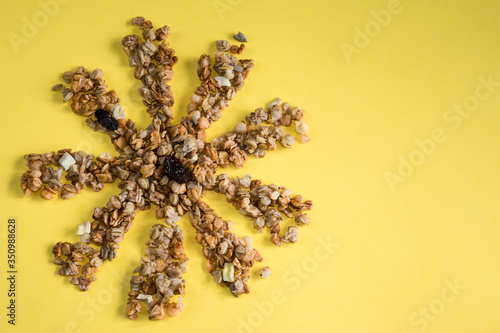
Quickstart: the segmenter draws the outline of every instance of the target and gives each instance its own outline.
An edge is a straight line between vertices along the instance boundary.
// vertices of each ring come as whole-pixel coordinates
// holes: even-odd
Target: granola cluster
[[[240,238],[231,231],[231,223],[220,218],[205,202],[200,202],[196,205],[194,205],[189,214],[191,225],[196,229],[196,241],[203,246],[202,254],[207,260],[207,271],[212,274],[216,282],[220,285],[229,287],[234,296],[238,296],[244,293],[248,293],[250,289],[246,283],[250,277],[250,268],[254,265],[255,261],[261,262],[263,259],[259,252],[251,246],[252,242],[250,237]]]
[[[54,91],[62,90],[64,102],[69,102],[74,113],[83,117],[90,128],[108,135],[119,155],[104,153],[98,156],[66,149],[42,154],[30,154],[25,156],[28,169],[21,178],[21,185],[26,197],[38,191],[44,199],[51,200],[58,191],[63,199],[69,199],[87,187],[99,192],[106,183],[116,182],[122,193],[110,198],[105,206],[95,208],[91,220],[79,224],[76,234],[81,238],[79,242],[59,242],[53,247],[54,263],[59,266],[58,274],[65,276],[82,291],[87,291],[104,262],[115,260],[121,243],[132,225],[137,212],[155,207],[155,216],[164,223],[153,226],[145,253],[131,279],[125,316],[136,320],[145,304],[150,319],[158,320],[178,314],[183,309],[182,297],[185,293],[185,282],[182,277],[189,261],[183,248],[184,235],[177,222],[187,213],[207,263],[207,269],[218,285],[228,288],[235,297],[249,292],[250,269],[264,258],[252,246],[252,238],[237,236],[232,230],[232,222],[223,219],[203,200],[210,189],[220,193],[243,215],[252,221],[258,232],[269,229],[272,242],[277,245],[298,242],[298,228],[311,222],[305,212],[312,208],[312,202],[282,186],[267,185],[249,176],[231,178],[224,174],[217,175],[218,167],[234,166],[241,168],[251,155],[262,158],[267,150],[275,150],[279,144],[288,149],[296,142],[295,137],[285,133],[284,127],[294,126],[300,141],[305,143],[310,140],[302,109],[276,99],[265,108],[258,108],[230,131],[208,143],[206,130],[222,116],[222,112],[243,86],[253,66],[253,60],[236,58],[244,49],[244,43],[237,47],[224,40],[216,41],[214,59],[203,53],[198,62],[197,73],[200,84],[191,97],[186,114],[178,124],[172,124],[173,95],[169,84],[177,58],[167,42],[170,28],[166,26],[154,30],[150,21],[138,16],[131,21],[142,30],[142,36],[130,35],[121,40],[135,76],[141,82],[139,92],[153,121],[147,128],[139,130],[133,121],[127,118],[116,92],[106,87],[101,69],[90,71],[81,66],[74,71],[63,73],[63,80],[68,86],[55,85]],[[283,216],[295,219],[296,226],[290,226],[285,233],[280,229]],[[270,276],[270,270],[265,270],[262,277]],[[247,40],[239,34],[239,41]]]
[[[291,196],[291,191],[283,186],[278,186],[273,184],[269,185],[262,184],[261,180],[252,180],[250,174],[243,177],[236,177],[231,180],[226,174],[222,174],[217,177],[217,184],[214,188],[215,191],[226,195],[226,200],[234,205],[240,214],[253,221],[254,228],[260,233],[266,228],[270,230],[271,236],[271,241],[280,247],[283,243],[295,243],[298,239],[298,228],[294,226],[289,226],[284,236],[280,236],[280,224],[283,220],[282,214],[289,218],[294,218],[297,225],[302,226],[310,223],[309,217],[304,212],[312,209],[313,204],[311,200],[306,200],[300,195]]]
[[[206,136],[204,131],[210,127],[212,123],[218,120],[222,117],[222,113],[228,106],[230,101],[235,97],[237,92],[243,87],[244,82],[253,66],[253,60],[249,59],[238,60],[232,53],[238,54],[241,53],[231,48],[230,43],[224,40],[216,41],[215,61],[213,68],[218,75],[212,78],[211,60],[209,56],[205,54],[201,56],[198,62],[197,74],[200,81],[200,85],[191,97],[187,109],[188,117],[184,117],[182,123],[190,133],[199,134],[206,140]]]
[[[95,220],[91,223],[88,221],[81,224],[78,229],[77,234],[81,240],[75,244],[67,242],[59,242],[54,246],[52,251],[55,257],[54,263],[61,266],[57,274],[70,277],[70,281],[83,291],[87,290],[91,282],[96,280],[95,273],[99,272],[99,268],[106,260],[111,261],[118,255],[119,244],[123,241],[125,233],[131,229],[136,213],[140,210],[147,209],[151,206],[144,198],[143,191],[134,181],[125,181],[119,184],[122,190],[119,196],[112,196],[109,200],[106,207],[96,207],[92,217]],[[82,264],[86,258],[86,263]]]
[[[31,154],[25,155],[26,164],[30,170],[22,174],[21,185],[26,197],[29,197],[32,193],[40,191],[40,195],[47,200],[51,200],[56,193],[60,191],[62,199],[70,199],[76,194],[80,194],[83,189],[89,187],[97,192],[101,190],[105,183],[112,183],[118,177],[123,176],[125,170],[121,168],[121,162],[112,157],[107,153],[103,153],[96,160],[92,154],[87,154],[82,151],[71,153],[71,149],[63,149],[56,152],[50,152],[42,154]],[[59,162],[64,154],[70,154],[76,162],[69,169],[65,171]],[[70,183],[65,183],[61,182],[63,176]]]
[[[186,272],[187,264],[189,260],[186,255],[183,245],[184,237],[183,233],[179,226],[174,224],[170,226],[162,225],[157,224],[153,226],[150,232],[150,240],[145,244],[148,246],[145,252],[145,257],[141,257],[140,266],[133,271],[139,274],[132,276],[130,283],[130,289],[126,312],[127,317],[134,320],[138,318],[142,307],[141,301],[147,303],[148,309],[149,319],[158,320],[164,319],[166,314],[172,317],[177,315],[183,308],[182,298],[178,297],[176,302],[170,301],[172,296],[177,295],[185,296],[185,280],[182,279],[182,274]]]
[[[129,35],[123,38],[122,42],[125,51],[129,58],[129,65],[134,68],[134,77],[142,82],[139,92],[142,98],[144,104],[148,107],[147,111],[151,116],[155,116],[159,112],[173,119],[171,108],[174,103],[174,97],[170,85],[167,84],[173,78],[173,66],[178,60],[174,50],[169,45],[166,41],[170,31],[169,26],[164,26],[154,31],[152,23],[142,17],[137,17],[132,20],[132,24],[139,27],[142,31],[142,42],[139,41],[139,36],[135,35]],[[159,40],[159,44],[154,42]]]

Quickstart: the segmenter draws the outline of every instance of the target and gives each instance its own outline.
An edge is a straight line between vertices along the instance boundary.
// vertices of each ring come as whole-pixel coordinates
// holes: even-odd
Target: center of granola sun
[[[310,219],[304,212],[312,208],[312,202],[299,195],[292,196],[291,191],[283,186],[267,185],[249,176],[231,178],[224,174],[215,175],[219,166],[241,168],[251,155],[261,159],[267,150],[275,150],[278,143],[289,149],[295,142],[294,136],[285,134],[284,127],[294,124],[299,140],[305,143],[309,141],[308,126],[303,123],[304,111],[277,98],[265,108],[258,108],[235,126],[234,130],[208,142],[206,130],[222,116],[222,112],[243,86],[253,65],[253,60],[235,58],[244,50],[244,44],[231,46],[227,40],[217,40],[213,66],[209,55],[201,55],[196,72],[201,83],[191,97],[187,112],[179,124],[172,124],[173,95],[168,82],[172,79],[174,66],[178,59],[166,41],[171,30],[166,25],[154,31],[150,21],[138,16],[131,21],[142,30],[142,39],[136,35],[125,36],[122,42],[136,79],[141,81],[139,92],[153,122],[145,129],[139,130],[120,105],[116,92],[107,88],[100,68],[90,72],[82,66],[71,72],[65,72],[62,77],[67,86],[62,89],[64,102],[70,102],[74,113],[85,117],[88,126],[109,136],[119,155],[104,153],[98,156],[68,149],[42,154],[30,154],[25,156],[29,170],[22,175],[21,184],[26,196],[38,191],[48,201],[59,191],[63,199],[70,199],[87,187],[99,192],[106,183],[117,182],[120,194],[110,198],[105,207],[96,207],[91,219],[78,226],[79,243],[59,242],[53,247],[54,263],[60,266],[58,274],[66,276],[83,291],[87,290],[104,262],[114,260],[126,232],[131,229],[137,211],[150,209],[154,204],[156,218],[164,221],[151,229],[146,251],[132,277],[126,314],[130,319],[137,319],[143,304],[148,305],[149,319],[163,319],[165,315],[176,316],[182,309],[182,298],[172,299],[176,295],[185,295],[185,282],[183,278],[188,261],[183,245],[184,235],[177,223],[186,212],[196,233],[196,240],[202,247],[202,255],[207,259],[207,269],[217,284],[227,287],[235,297],[249,292],[248,282],[252,265],[264,259],[252,245],[252,239],[248,236],[241,238],[232,232],[232,222],[224,220],[201,199],[211,190],[223,194],[238,212],[250,220],[258,232],[269,228],[272,242],[277,245],[298,242],[298,228],[292,225],[280,236],[283,215],[294,219],[297,226],[309,225]],[[261,277],[270,277],[270,269],[261,271]],[[240,32],[235,38],[247,41]],[[61,90],[61,83],[52,89]],[[212,69],[218,74],[212,78]]]

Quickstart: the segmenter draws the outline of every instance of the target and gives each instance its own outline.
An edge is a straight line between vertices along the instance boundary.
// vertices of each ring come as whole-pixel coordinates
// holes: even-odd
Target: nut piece
[[[146,301],[146,304],[153,304],[154,302],[153,296],[144,294],[139,294],[136,299],[139,300]]]
[[[262,268],[259,274],[260,276],[261,277],[265,279],[269,278],[272,274],[272,272],[269,266],[266,266]]]
[[[234,267],[233,263],[226,263],[224,264],[223,273],[223,280],[226,282],[234,282]]]
[[[78,226],[77,233],[77,234],[75,235],[80,236],[84,234],[89,234],[91,231],[91,225],[90,221],[87,220],[86,222],[82,223]]]
[[[220,87],[225,87],[223,86],[229,87],[231,86],[231,82],[226,77],[222,76],[216,76],[215,79],[217,83]]]
[[[76,160],[67,152],[66,151],[60,159],[59,158],[59,163],[63,168],[66,172],[72,165],[76,164]]]
[[[124,119],[126,118],[126,114],[121,105],[120,104],[116,104],[113,109],[113,117],[118,120],[119,119]]]

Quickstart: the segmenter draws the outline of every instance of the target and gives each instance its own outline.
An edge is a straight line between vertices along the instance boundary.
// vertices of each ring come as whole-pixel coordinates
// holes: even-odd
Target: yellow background
[[[67,1],[15,51],[8,36],[22,36],[23,25],[43,10],[38,1],[3,1],[0,25],[2,44],[0,89],[2,96],[1,212],[0,283],[1,332],[128,332],[159,330],[174,332],[380,332],[500,332],[500,276],[500,209],[497,202],[500,191],[500,117],[500,90],[498,86],[456,130],[444,118],[453,105],[471,99],[480,86],[479,76],[500,82],[500,3],[496,1],[399,1],[399,10],[383,27],[370,12],[386,10],[392,1],[259,1],[241,0],[173,1]],[[25,200],[19,185],[26,153],[43,152],[65,148],[84,149],[89,153],[114,152],[111,144],[98,133],[92,132],[50,88],[61,81],[60,74],[81,65],[103,68],[107,84],[117,91],[128,114],[143,128],[150,122],[137,93],[137,85],[120,44],[123,36],[139,31],[129,23],[132,16],[145,15],[157,27],[166,24],[171,27],[170,41],[180,59],[172,83],[176,99],[175,116],[179,121],[197,84],[196,61],[201,53],[213,52],[213,42],[242,30],[249,40],[244,55],[255,59],[255,67],[244,87],[221,119],[210,131],[210,139],[229,130],[248,113],[278,96],[304,108],[313,141],[268,153],[263,160],[251,159],[242,170],[228,169],[231,176],[249,173],[267,183],[281,184],[315,201],[311,225],[301,229],[298,244],[277,248],[268,241],[269,234],[259,234],[219,194],[209,193],[207,200],[222,217],[232,220],[239,235],[250,235],[266,260],[255,267],[270,266],[274,273],[268,281],[255,277],[250,281],[251,293],[237,299],[214,283],[206,270],[187,217],[180,222],[187,235],[186,246],[191,261],[188,267],[185,308],[179,316],[158,323],[149,321],[144,313],[136,323],[123,317],[130,276],[144,250],[150,227],[157,222],[152,211],[139,214],[115,261],[104,265],[91,289],[83,294],[57,274],[49,249],[59,240],[75,241],[76,225],[90,218],[95,206],[104,205],[117,188],[108,184],[100,194],[89,190],[71,200],[44,201],[37,195]],[[18,314],[16,327],[6,325],[6,225],[8,217],[16,217],[18,229]],[[427,141],[437,127],[447,136],[425,160],[391,189],[386,179],[386,172],[398,173],[399,158],[422,157],[414,140]],[[348,58],[341,49],[357,43],[361,47]],[[371,35],[361,46],[357,31],[368,28]],[[331,254],[321,249],[321,241],[337,243]],[[466,290],[449,291],[448,283],[462,285]],[[431,311],[427,318],[419,311]]]

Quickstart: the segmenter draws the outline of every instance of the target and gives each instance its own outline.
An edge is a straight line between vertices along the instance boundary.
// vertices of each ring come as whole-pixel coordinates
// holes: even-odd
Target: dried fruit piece
[[[173,156],[167,156],[164,161],[163,168],[168,178],[172,179],[179,183],[183,184],[189,182],[189,176],[188,171],[184,168],[182,164],[178,159]]]
[[[100,125],[107,129],[111,131],[115,131],[118,127],[118,121],[108,112],[104,110],[100,109],[97,109],[95,113],[96,118]]]

